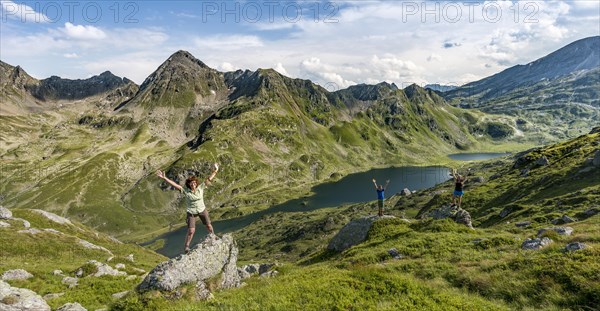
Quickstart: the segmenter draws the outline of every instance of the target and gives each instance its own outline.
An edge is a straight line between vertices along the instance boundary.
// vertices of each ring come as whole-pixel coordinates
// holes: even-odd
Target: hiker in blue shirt
[[[384,200],[385,199],[384,192],[387,187],[389,184],[390,180],[387,180],[385,186],[381,185],[377,185],[376,180],[373,178],[372,180],[374,185],[377,192],[378,200],[378,207],[379,211],[378,212],[378,216],[383,216]]]

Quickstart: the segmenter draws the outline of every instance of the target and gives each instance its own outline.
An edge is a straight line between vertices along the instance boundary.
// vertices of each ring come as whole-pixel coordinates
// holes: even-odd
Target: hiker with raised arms
[[[384,192],[387,187],[389,184],[390,180],[387,180],[385,186],[381,185],[377,185],[376,180],[374,177],[372,180],[374,185],[377,192],[378,200],[378,216],[383,216],[384,203],[385,197]]]
[[[212,227],[208,212],[203,200],[204,190],[207,187],[217,174],[219,167],[218,163],[214,163],[212,166],[212,173],[200,184],[196,176],[189,176],[185,182],[185,187],[183,187],[166,176],[165,173],[159,170],[156,173],[157,176],[165,181],[178,190],[184,195],[186,203],[186,215],[187,233],[185,239],[184,249],[187,254],[190,250],[189,247],[195,232],[195,225],[196,217],[199,217],[202,222],[206,227],[209,233],[210,234],[214,235],[213,227]]]
[[[451,176],[452,175],[453,176],[455,183],[455,188],[453,192],[452,201],[451,207],[452,206],[456,206],[461,207],[462,198],[464,194],[464,184],[467,180],[465,176],[458,174],[456,169],[453,169]],[[458,205],[456,204],[457,198],[458,200]]]

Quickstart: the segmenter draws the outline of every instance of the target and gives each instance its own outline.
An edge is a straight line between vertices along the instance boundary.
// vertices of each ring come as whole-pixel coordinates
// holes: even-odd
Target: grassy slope
[[[476,231],[448,220],[437,221],[412,219],[411,224],[398,219],[379,221],[372,228],[366,241],[337,255],[325,250],[326,245],[336,232],[351,219],[375,213],[375,202],[307,212],[269,215],[237,233],[241,262],[288,262],[280,269],[281,274],[272,279],[251,279],[246,287],[216,293],[215,299],[208,302],[192,302],[188,300],[173,302],[150,296],[132,296],[114,306],[117,311],[128,307],[157,306],[173,310],[304,309],[362,310],[369,309],[395,310],[404,308],[443,309],[593,310],[600,302],[600,224],[598,215],[569,224],[575,231],[570,237],[547,234],[555,243],[539,251],[523,251],[520,246],[524,239],[534,237],[540,228],[551,227],[550,221],[563,214],[578,216],[581,211],[597,204],[600,184],[596,168],[589,175],[573,173],[586,167],[585,161],[600,144],[600,134],[592,134],[570,141],[532,151],[512,158],[469,165],[474,176],[485,176],[486,183],[467,183],[464,207],[473,214]],[[449,192],[438,194],[440,190],[450,190],[452,185],[446,184],[436,188],[421,191],[410,197],[393,196],[389,200],[388,214],[413,218],[423,209],[427,210],[449,201]],[[515,158],[537,159],[542,153],[551,160],[551,166],[531,169],[531,177],[518,178],[512,176],[530,163],[521,159],[522,167],[512,168]],[[568,242],[584,242],[590,248],[572,253],[564,253],[563,248]],[[526,203],[525,207],[500,220],[496,214],[505,207]],[[395,247],[404,257],[399,260],[393,260],[386,251]],[[530,228],[516,228],[514,221],[529,220],[533,222]],[[551,185],[572,185],[578,189],[561,192]],[[535,186],[540,177],[546,179],[543,188]],[[490,176],[499,173],[503,176],[489,181]],[[520,192],[527,194],[513,202]]]
[[[67,276],[75,277],[75,271],[89,260],[95,260],[106,263],[109,257],[114,257],[108,264],[113,267],[118,263],[124,263],[126,267],[125,271],[131,275],[140,275],[144,272],[134,270],[134,268],[150,271],[158,263],[166,258],[136,245],[117,243],[105,234],[101,234],[78,223],[71,225],[62,225],[54,222],[37,213],[27,210],[13,210],[13,217],[22,218],[30,222],[32,228],[43,229],[49,228],[59,231],[63,234],[44,232],[36,234],[20,233],[16,231],[24,229],[21,221],[13,220],[5,221],[12,225],[7,228],[0,228],[0,258],[0,272],[12,269],[24,269],[35,276],[27,280],[9,281],[12,286],[28,288],[43,296],[50,293],[64,293],[64,296],[47,301],[52,308],[57,308],[68,302],[79,302],[89,310],[93,310],[104,307],[113,301],[112,294],[127,290],[131,290],[142,280],[138,277],[132,280],[126,280],[124,276],[117,277],[105,276],[99,278],[91,277],[80,278],[78,286],[71,288],[61,283],[63,276],[53,275],[53,270],[60,269]],[[101,250],[89,249],[78,244],[78,239],[82,239],[99,246],[104,247],[111,251],[113,255]],[[129,254],[134,254],[134,263],[126,259]]]

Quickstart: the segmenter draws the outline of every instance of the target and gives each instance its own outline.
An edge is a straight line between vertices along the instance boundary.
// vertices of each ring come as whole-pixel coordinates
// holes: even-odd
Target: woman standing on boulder
[[[453,169],[452,174],[454,178],[455,182],[455,188],[453,193],[452,202],[451,206],[456,206],[456,199],[458,199],[458,206],[460,209],[461,205],[462,197],[464,194],[464,183],[466,182],[466,178],[465,177],[458,174],[456,169]]]
[[[183,194],[186,200],[186,215],[187,233],[185,239],[185,252],[188,253],[190,249],[189,247],[195,231],[195,225],[196,217],[199,217],[208,230],[209,234],[214,234],[209,215],[203,200],[204,189],[207,187],[214,178],[218,171],[219,167],[217,163],[212,164],[212,172],[204,182],[200,183],[199,182],[196,176],[190,176],[185,183],[185,188],[181,186],[172,180],[166,177],[165,173],[159,170],[156,173],[158,177],[164,180]]]

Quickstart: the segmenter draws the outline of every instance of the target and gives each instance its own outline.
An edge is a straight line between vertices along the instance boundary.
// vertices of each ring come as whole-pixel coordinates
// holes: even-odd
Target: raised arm
[[[377,186],[376,181],[373,177],[372,181],[375,187],[376,190],[377,188]]]
[[[386,185],[385,183],[384,189],[388,189],[387,188],[390,182],[389,178],[387,181],[386,179]]]
[[[156,173],[156,175],[160,178],[164,180],[176,189],[181,191],[183,189],[182,186],[181,186],[172,180],[167,177],[166,177],[165,173],[159,170]]]
[[[452,176],[455,180],[456,182],[457,178],[457,173],[456,169],[453,169],[452,172],[451,176],[452,174]]]
[[[219,167],[220,166],[216,163],[213,164],[213,169],[211,173],[205,181],[205,185],[208,186],[214,178],[218,171]]]

